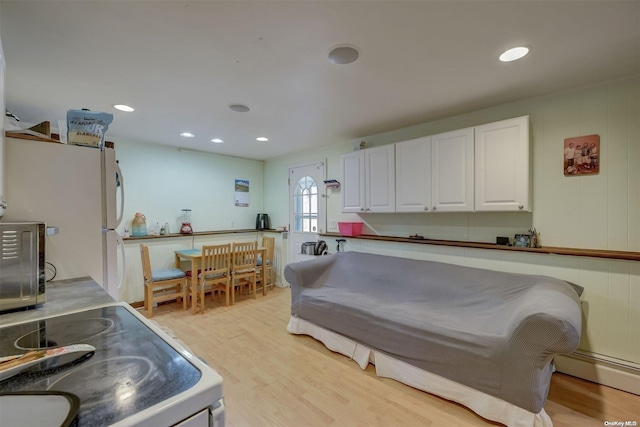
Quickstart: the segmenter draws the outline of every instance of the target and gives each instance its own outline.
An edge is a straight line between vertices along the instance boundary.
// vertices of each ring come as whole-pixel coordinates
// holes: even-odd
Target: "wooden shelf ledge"
[[[471,248],[531,253],[586,257],[635,261],[640,261],[640,252],[591,249],[569,248],[557,247],[525,248],[499,245],[490,243],[429,239],[415,239],[391,236],[371,235],[362,235],[355,237],[343,236],[338,233],[322,233],[319,235],[330,237],[369,240],[406,243],[430,245]]]

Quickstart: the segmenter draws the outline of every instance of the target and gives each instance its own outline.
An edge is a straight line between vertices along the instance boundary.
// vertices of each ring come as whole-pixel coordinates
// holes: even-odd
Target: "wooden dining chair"
[[[249,286],[249,290],[252,292],[254,300],[257,297],[256,292],[257,246],[257,241],[252,242],[242,242],[240,243],[234,242],[232,246],[232,272],[231,276],[232,282],[232,299],[231,304],[235,303],[235,289],[240,289],[245,286]]]
[[[202,251],[201,267],[198,277],[192,280],[191,294],[192,302],[192,310],[195,314],[199,303],[201,313],[204,313],[205,307],[205,292],[211,292],[212,301],[216,293],[225,292],[226,298],[226,305],[229,306],[231,255],[231,244],[203,246]]]
[[[262,241],[262,248],[264,248],[264,258],[258,256],[257,266],[259,274],[259,277],[264,277],[264,283],[261,283],[262,287],[263,295],[266,295],[268,286],[273,287],[275,282],[274,257],[275,247],[275,237],[263,236]]]
[[[183,302],[183,309],[187,310],[187,279],[185,274],[182,270],[175,268],[153,270],[151,267],[148,247],[144,244],[140,244],[141,256],[145,290],[144,295],[144,307],[148,314],[149,319],[153,316],[153,303],[175,300]]]

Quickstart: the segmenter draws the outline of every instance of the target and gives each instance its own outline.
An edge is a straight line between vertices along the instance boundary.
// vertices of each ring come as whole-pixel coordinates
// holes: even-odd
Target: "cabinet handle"
[[[518,208],[519,210],[523,210],[524,206],[523,205],[519,205]]]
[[[437,210],[437,207],[434,206],[432,210],[435,211]]]
[[[360,208],[361,213],[363,210],[364,212],[364,208]]]
[[[427,207],[424,208],[425,211],[429,211],[429,208]]]

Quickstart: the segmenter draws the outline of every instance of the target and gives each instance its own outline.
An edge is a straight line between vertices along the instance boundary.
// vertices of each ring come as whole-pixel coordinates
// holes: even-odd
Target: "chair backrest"
[[[265,256],[266,260],[263,260],[263,265],[266,265],[267,260],[273,263],[274,261],[275,239],[274,237],[263,236],[262,241],[262,247],[265,248]]]
[[[234,242],[232,248],[233,256],[232,267],[234,272],[256,269],[257,261],[256,251],[257,249],[257,241],[252,242],[239,242],[241,243]]]
[[[143,275],[145,283],[152,281],[152,271],[150,263],[149,251],[147,246],[141,243],[140,246],[142,265]]]
[[[203,246],[202,251],[202,276],[205,277],[208,275],[217,274],[224,274],[229,272],[231,265],[230,261],[231,255],[231,244],[224,244],[220,245]]]

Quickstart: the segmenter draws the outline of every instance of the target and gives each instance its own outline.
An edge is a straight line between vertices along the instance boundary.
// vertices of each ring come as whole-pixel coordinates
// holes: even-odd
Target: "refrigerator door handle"
[[[121,223],[123,218],[124,210],[124,182],[123,175],[121,169],[116,162],[115,168],[119,178],[120,194],[120,211],[118,215],[114,229],[118,227]],[[124,258],[124,247],[121,240],[120,243],[123,250],[123,260]]]
[[[117,284],[118,294],[124,283],[124,279],[126,268],[126,264],[125,249],[123,240],[119,233],[115,233],[117,243],[120,248],[120,253],[122,261],[122,268],[120,269],[121,273],[118,279],[118,286]]]

